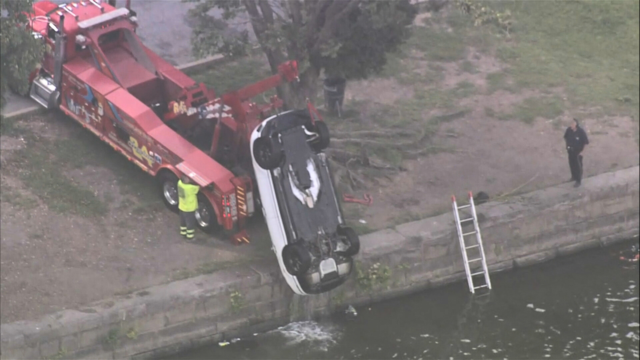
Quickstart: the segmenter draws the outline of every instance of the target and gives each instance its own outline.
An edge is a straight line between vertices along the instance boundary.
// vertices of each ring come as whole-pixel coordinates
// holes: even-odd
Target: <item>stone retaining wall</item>
[[[452,215],[448,213],[363,236],[361,253],[358,257],[358,272],[346,284],[327,294],[303,298],[294,296],[281,277],[275,259],[249,267],[235,268],[151,288],[126,296],[108,299],[77,310],[68,310],[53,314],[35,322],[18,322],[1,325],[1,359],[98,359],[125,358],[144,359],[175,352],[240,335],[267,330],[297,319],[305,312],[326,313],[340,309],[347,303],[359,305],[412,293],[447,283],[464,279],[464,271]],[[603,246],[638,235],[639,225],[639,171],[637,167],[599,175],[584,180],[582,188],[574,189],[569,183],[519,196],[502,203],[487,203],[477,207],[489,268],[492,273],[537,263],[592,247]],[[372,277],[375,268],[388,275]]]

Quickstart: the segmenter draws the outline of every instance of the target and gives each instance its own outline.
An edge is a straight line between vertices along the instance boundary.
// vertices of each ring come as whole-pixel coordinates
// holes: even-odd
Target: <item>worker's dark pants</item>
[[[184,236],[189,240],[193,239],[195,236],[195,223],[196,225],[195,211],[191,212],[187,212],[179,211],[180,217],[180,234]]]
[[[577,181],[575,182],[581,183],[582,176],[583,174],[583,170],[582,155],[578,155],[577,151],[568,151],[569,163],[570,168],[572,177],[572,180]]]

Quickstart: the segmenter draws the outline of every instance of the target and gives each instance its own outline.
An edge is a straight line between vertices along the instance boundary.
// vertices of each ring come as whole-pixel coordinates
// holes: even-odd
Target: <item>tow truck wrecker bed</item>
[[[47,0],[33,3],[33,10],[27,15],[29,31],[47,47],[41,66],[31,73],[29,95],[45,108],[61,110],[142,169],[157,179],[159,191],[167,207],[177,212],[177,179],[186,174],[202,187],[198,199],[200,205],[196,215],[198,227],[208,233],[220,230],[226,230],[237,243],[248,242],[248,236],[243,228],[247,218],[255,213],[253,179],[248,138],[252,130],[275,109],[283,105],[275,96],[269,104],[258,105],[249,100],[254,96],[287,82],[297,79],[297,63],[293,60],[280,65],[278,74],[233,92],[219,96],[168,63],[140,42],[136,34],[137,18],[128,1],[125,8],[115,8],[115,2],[77,1],[59,5]]]

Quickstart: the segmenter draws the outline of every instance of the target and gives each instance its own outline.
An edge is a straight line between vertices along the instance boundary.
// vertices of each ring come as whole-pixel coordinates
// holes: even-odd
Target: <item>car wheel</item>
[[[347,243],[348,247],[343,253],[347,256],[354,256],[359,253],[360,248],[360,244],[359,237],[353,229],[349,227],[343,227],[338,230],[339,235],[343,236],[346,243]]]
[[[328,127],[324,121],[315,121],[314,131],[318,134],[318,137],[312,144],[313,149],[318,152],[324,150],[329,146],[330,142],[330,135]]]
[[[254,158],[260,167],[267,170],[271,170],[275,168],[280,164],[283,155],[282,152],[281,144],[272,137],[260,137],[254,142],[253,151]]]
[[[284,263],[287,270],[291,275],[295,276],[299,276],[305,273],[309,270],[311,263],[311,256],[307,249],[300,244],[287,244],[283,249],[282,254]]]
[[[197,227],[207,234],[211,234],[218,231],[220,228],[216,214],[214,209],[207,197],[200,193],[198,195],[198,208],[195,213],[196,223]]]
[[[177,185],[178,181],[178,177],[174,174],[170,172],[164,172],[159,176],[159,181],[161,196],[166,207],[170,210],[176,213],[178,212],[178,187]]]

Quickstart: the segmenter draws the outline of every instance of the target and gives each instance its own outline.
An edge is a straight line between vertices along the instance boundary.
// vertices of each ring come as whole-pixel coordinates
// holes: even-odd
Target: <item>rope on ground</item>
[[[539,173],[536,173],[533,177],[526,182],[517,187],[509,192],[506,193],[498,196],[493,200],[498,200],[505,199],[530,183],[535,179],[538,177]]]

